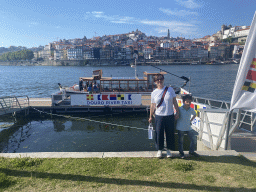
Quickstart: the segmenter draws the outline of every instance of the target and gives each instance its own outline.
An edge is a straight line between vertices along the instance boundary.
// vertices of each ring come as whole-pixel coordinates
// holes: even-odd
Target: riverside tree
[[[29,50],[24,50],[20,51],[12,52],[4,53],[4,54],[0,56],[0,60],[5,61],[13,61],[26,60],[30,60],[34,58],[34,56],[33,51]]]

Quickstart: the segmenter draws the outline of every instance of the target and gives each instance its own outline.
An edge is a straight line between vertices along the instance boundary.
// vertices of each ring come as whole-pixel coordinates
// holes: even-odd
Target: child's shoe
[[[196,157],[200,157],[200,155],[195,152],[189,152],[190,155]]]
[[[183,159],[185,158],[184,153],[180,153],[180,158]]]
[[[162,158],[162,150],[158,150],[156,158],[157,157],[158,158]]]
[[[167,158],[171,158],[172,156],[171,152],[168,148],[167,150]]]

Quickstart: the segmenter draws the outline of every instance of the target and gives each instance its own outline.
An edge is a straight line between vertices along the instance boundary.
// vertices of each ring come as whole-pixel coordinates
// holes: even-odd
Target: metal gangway
[[[255,121],[256,123],[256,117],[255,113],[249,111],[243,110],[242,109],[239,113],[239,121],[238,128],[246,130],[250,132],[254,132],[256,131],[255,127],[256,129]],[[230,109],[230,103],[229,101],[217,100],[204,98],[198,97],[193,97],[194,100],[193,101],[197,103],[209,105],[212,109]]]
[[[5,97],[0,97],[0,116],[2,115],[9,114],[13,114],[19,111],[21,111],[25,110],[25,115],[27,112],[28,107],[29,109],[29,97],[27,96],[3,96]]]
[[[254,143],[255,138],[256,124],[256,117],[255,113],[249,111],[238,109],[233,110],[230,114],[230,102],[204,98],[194,97],[193,102],[197,104],[203,104],[206,108],[199,108],[198,118],[197,120],[198,124],[192,125],[193,129],[198,133],[198,144],[199,150],[204,150],[206,146],[209,150],[222,150],[227,149],[244,150],[243,146],[248,143]],[[238,140],[241,144],[237,145]],[[232,142],[230,138],[231,138],[232,136]]]

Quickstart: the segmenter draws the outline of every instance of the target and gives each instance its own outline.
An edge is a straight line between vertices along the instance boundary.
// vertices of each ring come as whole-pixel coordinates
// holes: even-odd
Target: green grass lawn
[[[43,159],[21,158],[12,159],[6,158],[0,158],[0,190],[3,191],[256,191],[256,162],[249,161],[242,156],[234,157],[222,156],[224,157],[205,157],[181,159],[175,158],[168,159],[146,158],[105,158],[101,159],[97,158],[70,159]]]

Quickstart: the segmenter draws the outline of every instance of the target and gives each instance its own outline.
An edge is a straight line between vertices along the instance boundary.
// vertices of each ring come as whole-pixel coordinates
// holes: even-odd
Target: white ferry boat
[[[93,71],[92,77],[79,77],[79,85],[74,85],[70,87],[62,87],[59,83],[60,91],[52,95],[52,105],[55,106],[59,105],[84,106],[104,106],[117,105],[121,106],[128,105],[133,106],[150,105],[150,95],[152,91],[156,88],[153,78],[156,74],[161,74],[165,75],[168,73],[163,71],[159,72],[144,72],[144,77],[138,77],[136,74],[135,77],[103,77],[103,73],[101,69]],[[177,95],[181,89],[178,87],[173,87]],[[184,77],[181,77],[187,80],[184,85],[185,85],[189,79]]]

